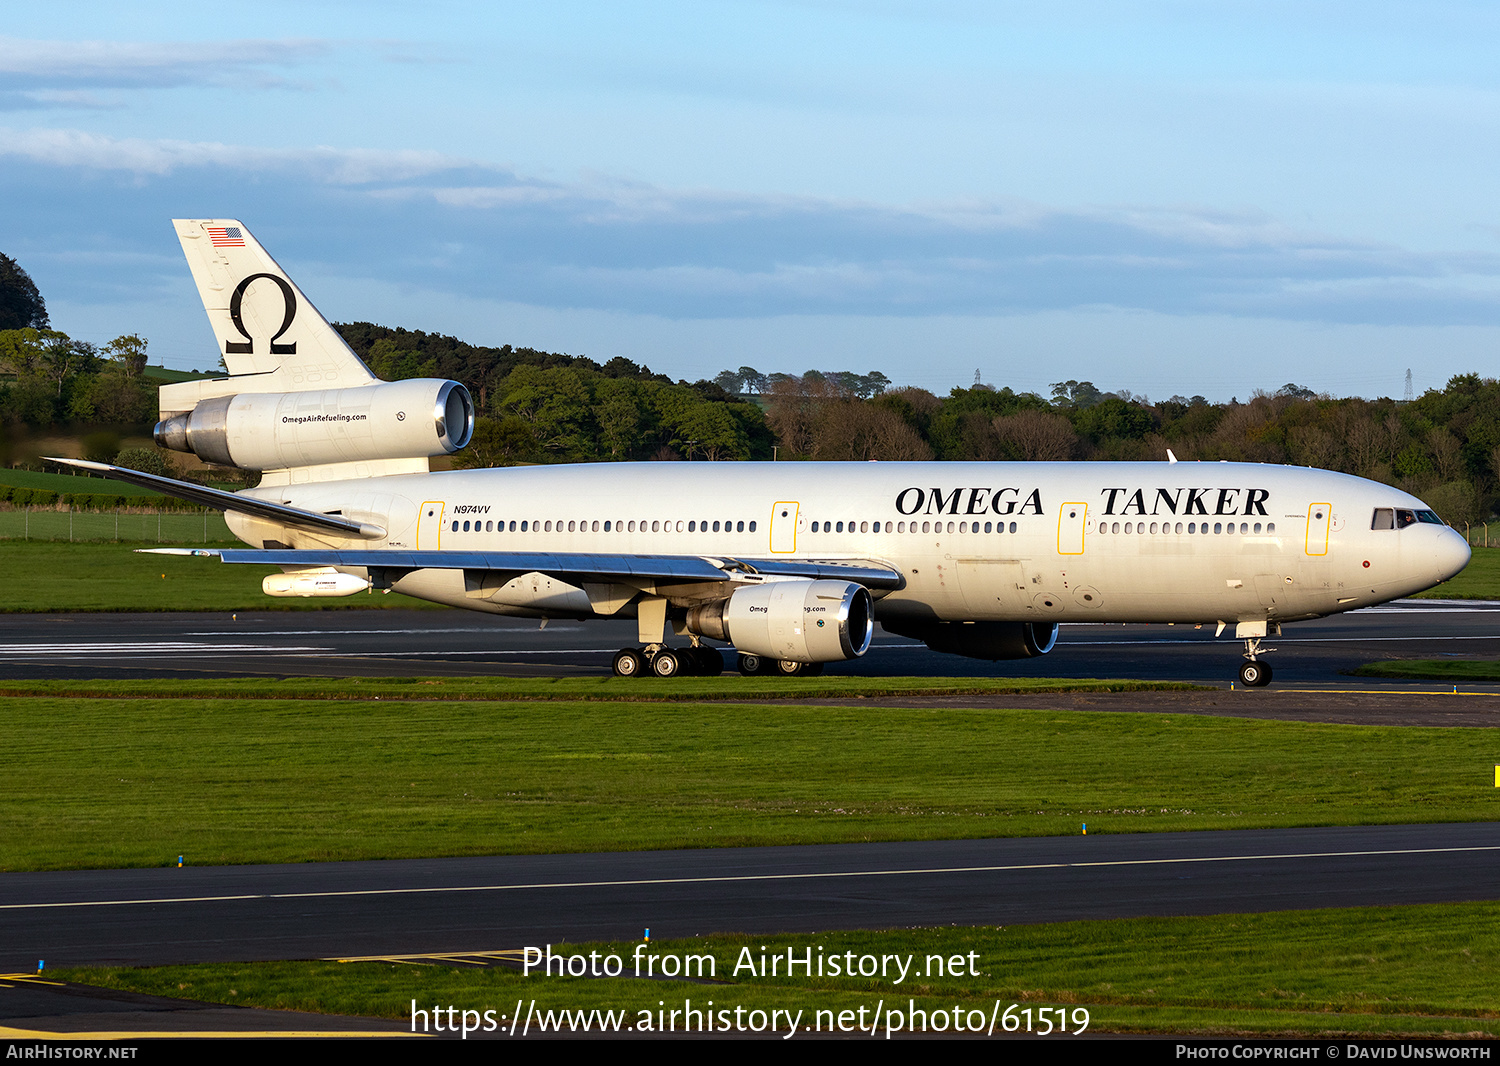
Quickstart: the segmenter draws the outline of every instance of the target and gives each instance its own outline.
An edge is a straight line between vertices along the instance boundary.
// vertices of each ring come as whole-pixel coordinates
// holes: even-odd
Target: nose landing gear
[[[1264,631],[1259,635],[1252,635],[1245,637],[1245,661],[1241,665],[1238,672],[1240,681],[1245,687],[1263,687],[1269,685],[1273,676],[1273,670],[1269,663],[1256,657],[1263,652],[1275,651],[1275,648],[1261,648],[1261,641],[1265,636]]]

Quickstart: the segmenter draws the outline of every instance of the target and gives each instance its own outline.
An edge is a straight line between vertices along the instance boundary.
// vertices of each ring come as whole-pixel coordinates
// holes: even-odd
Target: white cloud
[[[392,151],[322,147],[302,149],[270,149],[211,142],[160,139],[118,138],[78,130],[60,129],[0,130],[0,156],[9,155],[52,166],[128,172],[144,175],[165,175],[188,167],[221,167],[249,170],[300,171],[320,181],[338,185],[407,180],[454,167],[456,161],[435,152],[411,150]]]
[[[0,79],[13,85],[44,87],[72,86],[157,87],[190,84],[220,84],[232,78],[239,82],[247,69],[291,65],[327,56],[335,49],[331,42],[311,39],[257,40],[186,42],[51,41],[0,37]]]

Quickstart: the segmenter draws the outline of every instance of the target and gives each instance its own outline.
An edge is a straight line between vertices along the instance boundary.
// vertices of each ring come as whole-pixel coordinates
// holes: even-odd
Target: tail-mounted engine
[[[276,393],[244,393],[201,400],[192,410],[167,416],[156,425],[155,440],[163,448],[190,453],[209,463],[253,470],[274,470],[364,460],[425,458],[455,452],[467,444],[473,432],[475,412],[469,391],[459,382],[430,379],[412,379],[332,390]]]
[[[790,579],[739,588],[727,599],[689,609],[687,629],[706,637],[731,642],[739,652],[777,660],[807,663],[847,660],[864,655],[873,637],[873,606],[869,591],[861,585],[834,580]]]

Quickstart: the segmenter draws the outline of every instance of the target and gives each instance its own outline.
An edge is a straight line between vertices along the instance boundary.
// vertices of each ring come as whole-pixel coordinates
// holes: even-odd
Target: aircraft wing
[[[217,554],[224,563],[268,564],[296,570],[320,567],[350,567],[403,572],[424,569],[460,569],[516,575],[542,573],[571,584],[616,579],[677,583],[696,583],[732,579],[737,573],[846,580],[884,591],[902,588],[905,578],[896,569],[871,561],[822,561],[767,559],[721,559],[699,556],[641,555],[579,553],[300,549],[250,549],[182,550],[193,554]]]
[[[370,539],[376,539],[385,536],[386,531],[380,527],[347,519],[337,515],[322,514],[143,472],[91,461],[48,457],[48,461],[65,464],[103,474],[113,479],[143,487],[218,510],[238,512],[296,527]]]

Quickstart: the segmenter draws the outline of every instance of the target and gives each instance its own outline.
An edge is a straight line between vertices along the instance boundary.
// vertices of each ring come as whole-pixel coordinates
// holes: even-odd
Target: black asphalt
[[[489,951],[568,941],[656,939],[727,931],[765,934],[858,928],[1032,923],[1152,915],[1189,915],[1500,898],[1500,824],[1356,827],[671,851],[201,868],[5,874],[0,882],[0,971],[89,964],[119,965]]]
[[[548,625],[454,610],[399,610],[277,612],[41,615],[0,615],[0,678],[206,676],[597,676],[608,673],[614,652],[635,642],[634,622],[552,622]],[[1230,629],[1216,640],[1213,625],[1064,625],[1054,652],[1036,659],[991,663],[931,652],[922,644],[878,630],[875,643],[863,659],[829,665],[827,673],[872,676],[1110,677],[1192,681],[1226,686],[1235,676],[1243,648]],[[1384,657],[1500,657],[1500,603],[1403,601],[1396,604],[1285,627],[1284,636],[1266,641],[1277,685],[1349,685],[1341,672]]]

